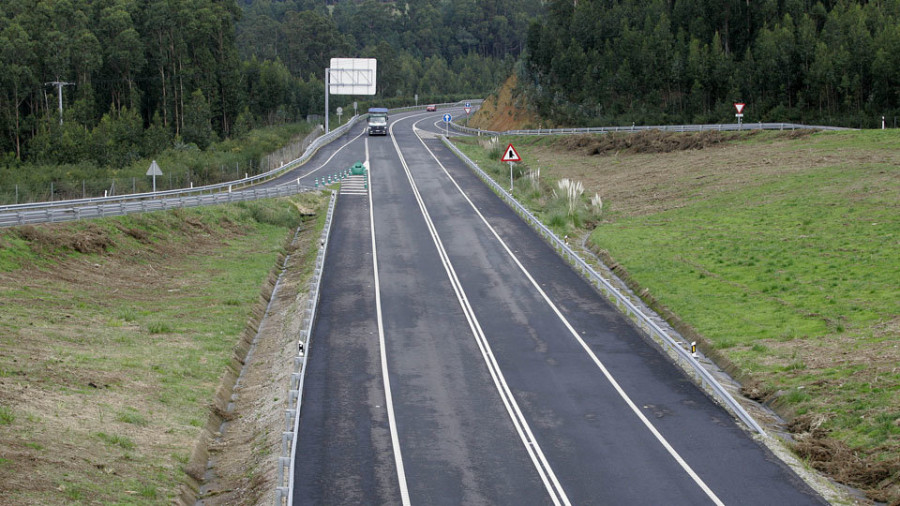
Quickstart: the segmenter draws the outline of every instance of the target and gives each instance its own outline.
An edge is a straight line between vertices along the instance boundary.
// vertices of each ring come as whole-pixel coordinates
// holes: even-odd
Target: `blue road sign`
[[[443,121],[447,123],[448,123],[451,121],[452,117],[450,114],[447,114],[443,115]]]

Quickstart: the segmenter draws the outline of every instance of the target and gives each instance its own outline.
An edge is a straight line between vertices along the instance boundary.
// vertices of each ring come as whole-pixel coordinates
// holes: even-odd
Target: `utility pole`
[[[57,87],[58,93],[58,103],[60,118],[60,125],[64,124],[63,123],[63,108],[62,91],[62,87],[68,85],[74,85],[75,83],[68,82],[64,82],[57,80],[57,81],[45,83],[45,85],[53,85]]]

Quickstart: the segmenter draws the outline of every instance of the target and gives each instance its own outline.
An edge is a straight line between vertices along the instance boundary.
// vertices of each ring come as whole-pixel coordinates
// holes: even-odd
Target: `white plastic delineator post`
[[[697,358],[697,350],[696,341],[693,341],[691,344],[691,352],[693,357],[696,358]]]

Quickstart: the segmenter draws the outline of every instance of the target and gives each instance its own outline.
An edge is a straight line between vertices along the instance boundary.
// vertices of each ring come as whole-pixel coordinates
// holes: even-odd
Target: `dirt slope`
[[[540,119],[535,113],[531,112],[524,98],[516,95],[517,78],[513,74],[503,85],[497,93],[487,98],[479,109],[468,122],[469,126],[485,130],[498,131],[504,131],[517,129],[540,128]]]

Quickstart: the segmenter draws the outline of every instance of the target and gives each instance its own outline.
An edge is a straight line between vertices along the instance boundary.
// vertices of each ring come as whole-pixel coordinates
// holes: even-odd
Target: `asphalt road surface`
[[[364,191],[344,189],[338,197],[322,282],[318,317],[308,348],[309,355],[298,430],[293,504],[529,505],[534,504],[739,504],[784,505],[825,504],[823,500],[688,379],[443,146],[433,132],[443,132],[442,111],[392,116],[387,137],[369,137],[361,124],[282,181],[327,177],[362,160],[369,167],[370,183]]]

